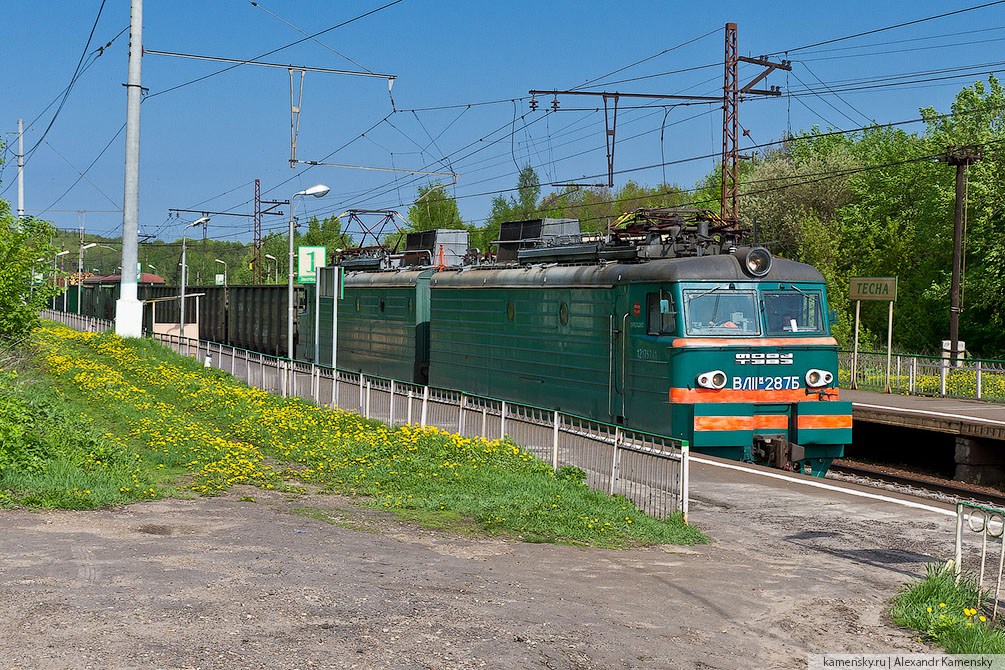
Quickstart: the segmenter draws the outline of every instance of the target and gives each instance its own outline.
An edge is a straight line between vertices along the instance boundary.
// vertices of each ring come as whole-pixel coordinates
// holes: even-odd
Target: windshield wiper
[[[729,290],[729,287],[716,286],[712,288],[697,295],[689,296],[689,300],[693,300],[699,298],[700,298],[719,290]]]

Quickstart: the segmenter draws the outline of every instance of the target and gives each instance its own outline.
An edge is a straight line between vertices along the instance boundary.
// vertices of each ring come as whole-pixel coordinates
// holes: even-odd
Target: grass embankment
[[[972,575],[963,574],[958,580],[950,564],[928,565],[926,576],[909,585],[893,601],[892,616],[895,623],[919,631],[925,639],[938,645],[951,654],[1005,654],[1005,633],[990,622],[990,611],[993,606],[993,596],[983,592]]]
[[[50,323],[34,334],[42,376],[31,388],[63,407],[67,416],[76,411],[91,440],[72,450],[56,448],[47,452],[34,478],[18,468],[5,468],[0,476],[7,504],[83,508],[174,494],[187,489],[203,495],[220,494],[236,483],[289,492],[322,491],[358,496],[361,504],[378,508],[472,519],[489,532],[507,532],[531,541],[565,541],[604,546],[703,542],[705,537],[678,517],[659,521],[643,514],[629,501],[589,490],[574,473],[554,473],[549,466],[511,442],[464,438],[432,428],[391,427],[344,412],[321,409],[298,399],[280,398],[249,387],[225,373],[204,367],[149,340],[122,340],[111,334],[84,334]],[[45,433],[45,424],[34,423],[32,432]]]

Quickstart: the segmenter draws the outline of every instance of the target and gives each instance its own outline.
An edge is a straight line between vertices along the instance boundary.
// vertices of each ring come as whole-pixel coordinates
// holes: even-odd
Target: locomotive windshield
[[[717,287],[705,290],[692,290],[684,292],[685,317],[688,335],[707,336],[748,336],[761,334],[760,321],[756,305],[756,295],[755,291],[733,290]]]
[[[825,333],[820,296],[818,292],[807,292],[793,291],[781,293],[764,293],[763,298],[768,334],[807,333]]]

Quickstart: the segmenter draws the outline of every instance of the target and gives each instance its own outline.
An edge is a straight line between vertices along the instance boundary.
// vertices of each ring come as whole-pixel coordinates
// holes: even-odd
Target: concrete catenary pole
[[[116,305],[115,331],[118,335],[124,337],[142,337],[142,305],[137,296],[137,276],[132,269],[137,268],[138,256],[139,161],[141,84],[142,34],[142,0],[131,0],[129,59],[128,63],[126,140],[123,211],[121,292]]]
[[[20,220],[24,215],[24,191],[23,178],[24,160],[23,137],[23,119],[18,119],[18,208],[17,215]]]

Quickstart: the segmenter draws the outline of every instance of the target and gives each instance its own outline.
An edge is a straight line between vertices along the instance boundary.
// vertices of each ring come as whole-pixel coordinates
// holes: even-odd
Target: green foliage
[[[327,410],[297,398],[280,398],[245,385],[224,372],[209,370],[150,341],[121,339],[110,333],[97,335],[75,333],[51,324],[37,331],[38,347],[46,368],[68,392],[99,407],[104,419],[137,445],[137,477],[151,476],[153,463],[170,464],[185,472],[197,469],[191,489],[207,495],[221,494],[236,483],[303,493],[308,485],[361,497],[360,504],[403,514],[426,523],[453,520],[493,533],[503,532],[534,541],[555,541],[597,546],[628,546],[659,543],[694,543],[708,541],[700,531],[685,524],[680,515],[661,520],[647,516],[625,498],[608,496],[582,485],[583,472],[568,468],[556,475],[550,466],[511,441],[461,437],[435,428],[388,426],[347,412]]]
[[[18,220],[13,216],[8,202],[0,200],[0,334],[19,336],[26,334],[38,321],[38,314],[46,305],[51,297],[56,294],[51,267],[54,250],[49,242],[54,230],[50,223],[31,217],[26,217]],[[35,278],[39,274],[43,274],[40,282]]]
[[[951,564],[929,564],[926,569],[926,576],[910,584],[894,599],[891,614],[895,624],[918,630],[924,638],[942,647],[950,654],[1005,654],[1005,633],[991,624],[988,611],[993,605],[993,598],[987,593],[982,592],[974,575],[964,574],[957,578]]]
[[[455,198],[449,194],[440,182],[434,182],[427,185],[418,187],[417,198],[409,208],[406,215],[410,230],[419,231],[438,229],[459,229],[464,227]]]
[[[81,409],[53,387],[36,380],[25,381],[12,371],[0,369],[0,506],[19,505],[81,509],[137,498],[122,494],[121,487],[134,485],[138,480],[135,455],[98,431]]]
[[[798,134],[780,151],[767,153],[749,164],[742,177],[741,221],[750,227],[756,217],[760,240],[776,253],[817,266],[828,280],[830,306],[840,312],[835,334],[843,345],[850,346],[853,308],[847,296],[850,276],[898,276],[898,301],[895,307],[894,341],[903,349],[921,353],[939,350],[941,340],[947,337],[956,169],[936,160],[951,145],[984,143],[984,160],[971,166],[969,176],[964,311],[961,317],[961,336],[973,354],[994,357],[1005,354],[1005,267],[1005,184],[1000,176],[1005,170],[1005,92],[993,76],[986,85],[980,81],[958,93],[953,108],[954,116],[941,117],[932,109],[921,110],[928,122],[924,134],[877,126],[858,133],[814,137],[818,129]],[[878,346],[886,331],[886,304],[862,305],[864,346]],[[710,197],[719,177],[712,172],[701,187]]]

